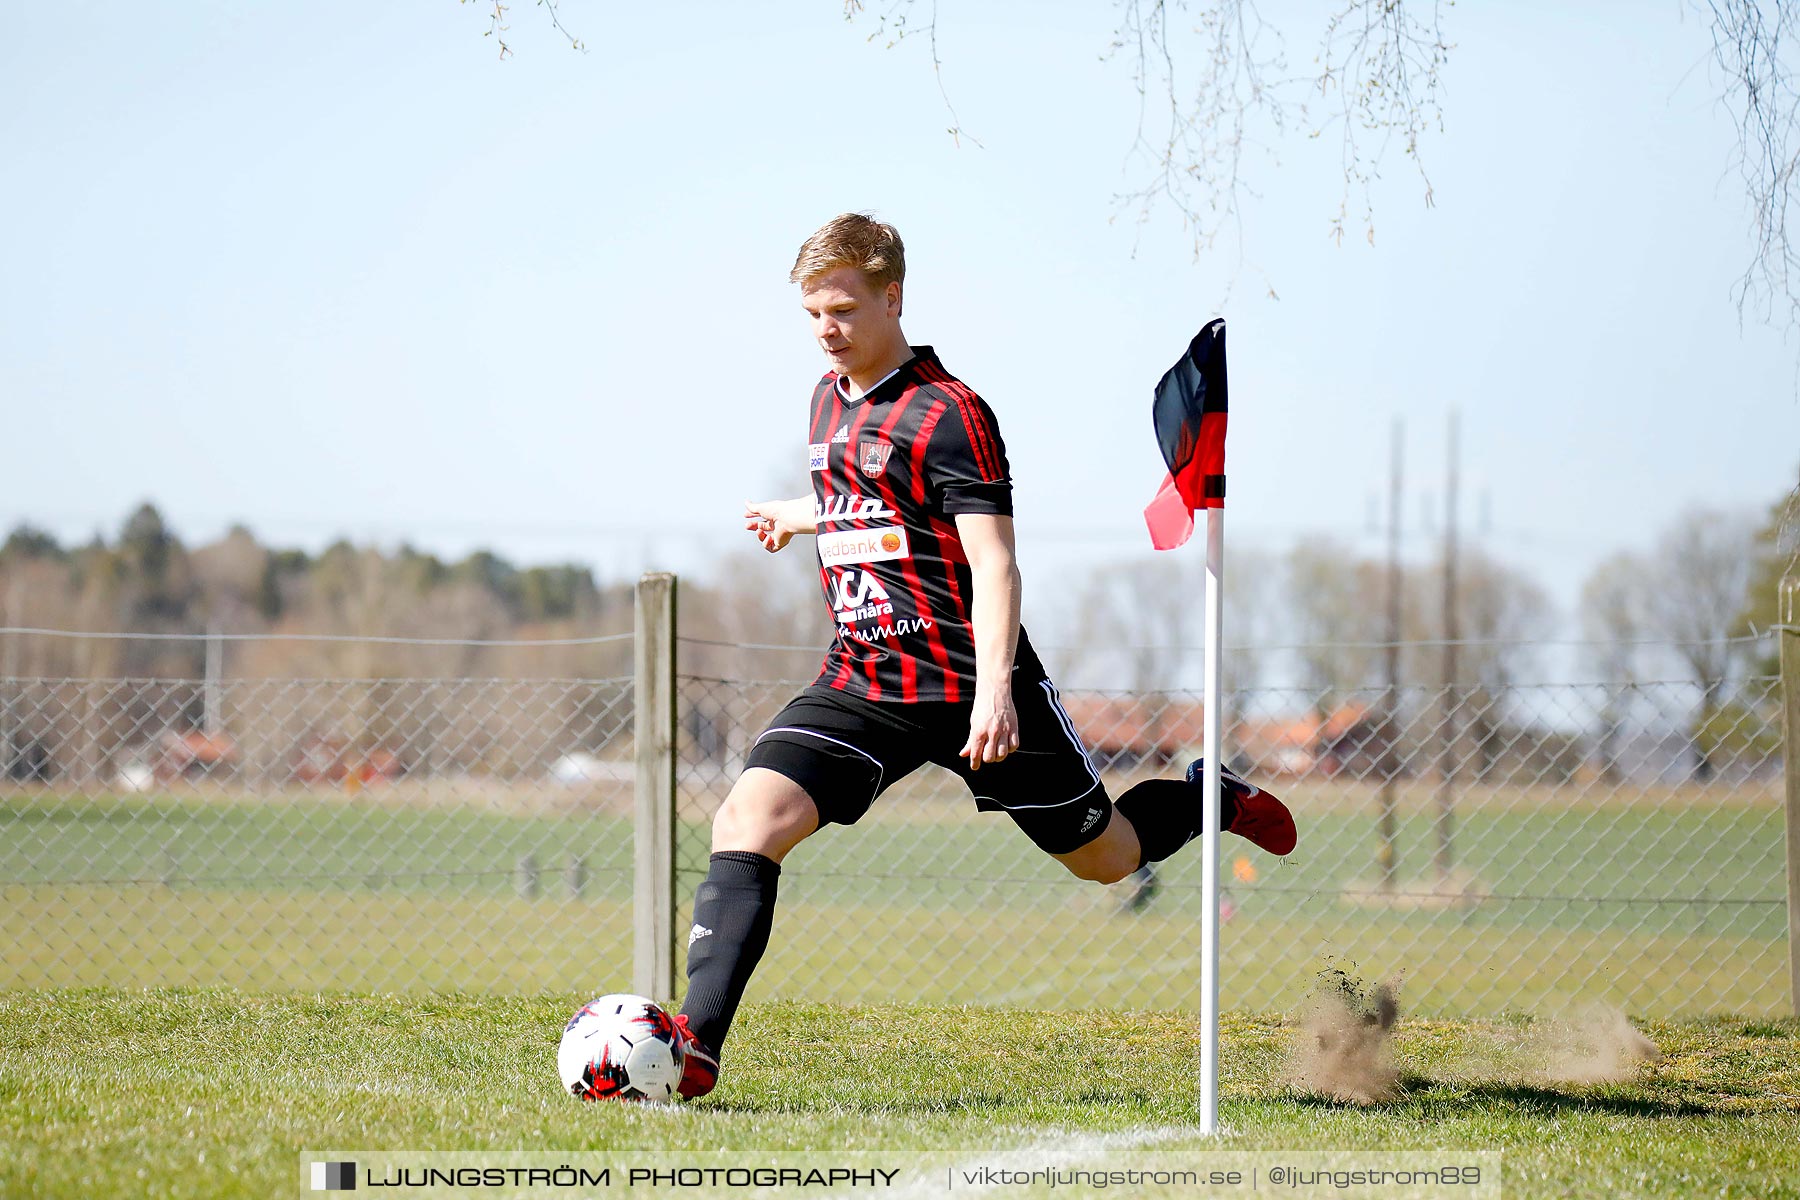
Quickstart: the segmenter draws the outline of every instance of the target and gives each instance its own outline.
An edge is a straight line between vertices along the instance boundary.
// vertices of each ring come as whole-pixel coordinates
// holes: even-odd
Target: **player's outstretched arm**
[[[1016,560],[1013,521],[1011,516],[963,513],[955,516],[958,533],[970,565],[973,588],[971,619],[977,662],[977,678],[969,739],[959,754],[968,759],[972,771],[985,762],[998,762],[1019,747],[1018,721],[1011,691],[1011,676],[1018,642],[1022,583]]]
[[[785,500],[775,500],[756,502],[745,501],[745,528],[754,533],[765,550],[774,553],[784,548],[795,534],[816,534],[817,523],[811,496]]]

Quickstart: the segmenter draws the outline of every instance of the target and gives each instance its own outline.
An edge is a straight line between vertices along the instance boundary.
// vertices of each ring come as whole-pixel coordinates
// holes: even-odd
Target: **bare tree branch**
[[[1695,7],[1709,19],[1714,63],[1724,78],[1720,102],[1732,117],[1737,137],[1732,160],[1743,182],[1751,211],[1754,252],[1733,292],[1741,317],[1747,306],[1761,307],[1763,319],[1772,324],[1782,308],[1790,325],[1800,325],[1800,289],[1795,288],[1799,261],[1788,224],[1795,204],[1796,151],[1800,146],[1800,103],[1791,64],[1784,60],[1796,25],[1796,9],[1781,0],[1707,0]]]
[[[1272,156],[1276,140],[1297,122],[1317,137],[1335,126],[1340,140],[1344,187],[1330,230],[1341,242],[1353,202],[1360,202],[1365,235],[1374,240],[1372,189],[1384,160],[1396,145],[1418,166],[1429,205],[1433,194],[1419,154],[1423,136],[1442,127],[1441,73],[1451,47],[1442,34],[1443,11],[1454,0],[1345,0],[1323,31],[1310,75],[1288,76],[1282,34],[1266,21],[1254,0],[1116,0],[1120,16],[1105,57],[1127,61],[1141,103],[1125,166],[1138,182],[1114,198],[1121,211],[1133,210],[1140,227],[1164,206],[1174,209],[1193,238],[1196,254],[1213,247],[1222,234],[1233,237],[1243,258],[1243,204],[1258,197],[1246,174],[1246,153],[1257,149]],[[887,35],[889,47],[922,32],[930,38],[934,73],[957,139],[967,136],[944,87],[936,39],[936,0],[925,24],[912,23],[915,0],[883,0],[871,41]],[[842,0],[847,21],[865,13],[865,0]]]
[[[1442,128],[1441,73],[1451,48],[1441,28],[1445,0],[1350,0],[1326,23],[1310,76],[1287,75],[1281,34],[1264,21],[1253,0],[1215,0],[1199,9],[1195,25],[1197,76],[1191,83],[1177,77],[1175,62],[1191,57],[1171,45],[1171,11],[1187,11],[1185,0],[1121,0],[1122,18],[1111,49],[1129,51],[1135,85],[1145,100],[1132,153],[1150,163],[1151,177],[1144,186],[1119,198],[1123,206],[1136,206],[1141,223],[1160,202],[1172,205],[1194,236],[1196,253],[1209,248],[1227,228],[1241,237],[1241,198],[1256,195],[1245,182],[1244,152],[1266,133],[1271,144],[1291,123],[1308,127],[1313,138],[1337,126],[1344,184],[1331,232],[1341,243],[1354,197],[1360,197],[1365,236],[1374,238],[1372,187],[1396,142],[1419,170],[1428,206],[1434,197],[1419,149],[1425,134]],[[1152,89],[1168,103],[1167,129],[1154,141],[1145,136],[1143,119]]]
[[[1442,35],[1442,0],[1430,0],[1428,17],[1419,15],[1423,5],[1392,0],[1351,0],[1327,25],[1316,61],[1320,71],[1313,83],[1321,97],[1337,96],[1333,121],[1340,124],[1344,190],[1332,232],[1341,245],[1352,193],[1361,192],[1364,232],[1373,245],[1374,225],[1371,190],[1382,162],[1397,139],[1420,173],[1426,206],[1433,204],[1433,191],[1419,151],[1420,138],[1434,129],[1442,133],[1441,72],[1451,48]],[[1375,140],[1372,148],[1364,145],[1363,134]]]
[[[867,40],[872,42],[884,36],[888,37],[887,48],[892,48],[910,37],[923,34],[927,37],[934,75],[941,98],[952,122],[947,131],[958,146],[965,138],[980,149],[983,144],[963,127],[944,82],[937,37],[938,15],[936,0],[931,0],[928,21],[922,25],[909,24],[908,17],[914,0],[886,0],[885,6],[877,16],[877,27]],[[852,22],[866,10],[864,0],[843,0],[845,21]]]
[[[503,61],[513,55],[505,38],[511,27],[506,22],[506,15],[510,7],[506,0],[479,0],[489,11],[490,21],[488,30],[482,36],[494,38],[498,47],[498,57]],[[561,22],[559,8],[560,0],[536,0],[537,6],[545,9],[549,14],[552,27],[576,50],[585,52],[586,48],[584,42],[569,31]],[[473,0],[458,0],[463,4],[470,4]]]
[[[1754,250],[1733,291],[1741,324],[1746,308],[1760,309],[1760,318],[1772,327],[1782,322],[1790,332],[1800,328],[1800,261],[1788,223],[1796,205],[1795,182],[1800,160],[1800,92],[1788,54],[1796,32],[1796,7],[1788,0],[1692,0],[1696,10],[1709,20],[1714,64],[1724,78],[1720,104],[1731,114],[1737,138],[1732,157],[1750,206]],[[1786,520],[1800,525],[1800,486],[1788,495]]]
[[[1284,69],[1280,35],[1265,23],[1252,0],[1222,0],[1203,9],[1192,32],[1198,40],[1193,84],[1185,83],[1177,67],[1178,49],[1172,45],[1170,0],[1120,0],[1121,18],[1108,54],[1126,53],[1140,99],[1138,125],[1126,159],[1148,172],[1144,184],[1115,198],[1121,208],[1135,208],[1138,225],[1145,223],[1159,204],[1170,203],[1193,236],[1196,253],[1211,246],[1222,231],[1234,233],[1242,253],[1241,201],[1244,194],[1255,195],[1246,184],[1242,168],[1246,147],[1261,146],[1254,134],[1260,124],[1279,136],[1290,117],[1273,76]],[[1151,104],[1154,93],[1159,118],[1152,133]],[[1174,7],[1185,12],[1186,4],[1177,0]]]

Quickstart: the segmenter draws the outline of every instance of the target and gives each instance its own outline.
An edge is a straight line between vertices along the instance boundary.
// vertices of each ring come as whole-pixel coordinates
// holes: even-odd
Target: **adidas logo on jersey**
[[[834,435],[831,440],[832,444],[838,444],[847,443],[849,431],[847,421]]]

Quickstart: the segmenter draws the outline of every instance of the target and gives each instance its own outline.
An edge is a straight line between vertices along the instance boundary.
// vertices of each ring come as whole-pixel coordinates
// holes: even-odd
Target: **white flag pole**
[[[1206,568],[1204,598],[1203,791],[1202,864],[1203,914],[1201,928],[1201,968],[1202,974],[1201,1033],[1200,1132],[1208,1137],[1217,1134],[1219,991],[1219,861],[1222,749],[1221,745],[1223,518],[1222,507],[1207,508]]]

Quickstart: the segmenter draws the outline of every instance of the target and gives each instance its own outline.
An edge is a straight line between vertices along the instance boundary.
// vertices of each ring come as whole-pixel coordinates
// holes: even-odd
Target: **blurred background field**
[[[404,992],[676,992],[693,890],[705,872],[710,823],[760,729],[817,670],[822,635],[815,564],[804,554],[753,563],[726,554],[700,579],[629,584],[578,564],[519,565],[486,550],[452,561],[423,550],[337,542],[320,551],[266,544],[243,526],[192,548],[146,503],[111,537],[77,545],[23,524],[0,550],[0,987],[185,986]],[[1423,555],[1391,545],[1385,562],[1329,535],[1232,551],[1223,725],[1231,765],[1290,801],[1302,826],[1299,851],[1282,861],[1224,837],[1223,1001],[1241,1012],[1292,1012],[1327,969],[1401,980],[1408,1012],[1474,1017],[1597,1001],[1645,1014],[1782,1014],[1793,1004],[1787,953],[1778,582],[1799,545],[1780,499],[1765,512],[1694,510],[1670,522],[1650,547],[1597,562],[1581,589],[1579,640],[1560,640],[1557,607],[1530,568],[1459,542],[1449,508]],[[1075,882],[945,771],[930,767],[894,787],[857,829],[828,828],[786,862],[775,935],[751,999],[1185,1009],[1197,1002],[1200,893],[1196,848],[1110,891]],[[1027,617],[1083,742],[1115,797],[1140,778],[1181,773],[1201,744],[1198,556],[1093,560],[1043,581]],[[645,983],[635,959],[640,943],[667,946],[674,973]],[[666,828],[672,833],[666,875],[636,869]],[[648,933],[638,919],[671,894],[673,917]]]
[[[355,790],[291,788],[268,796],[204,785],[136,795],[72,795],[38,787],[0,796],[0,930],[6,947],[2,986],[228,985],[251,988],[569,992],[613,990],[629,983],[632,941],[632,829],[626,784],[463,787],[405,779]],[[1595,1000],[1657,1014],[1787,1012],[1782,818],[1778,783],[1673,786],[1597,800],[1585,789],[1481,787],[1459,794],[1453,875],[1434,875],[1436,789],[1415,785],[1397,789],[1398,884],[1390,893],[1376,886],[1376,795],[1366,783],[1295,779],[1286,791],[1303,828],[1300,850],[1282,861],[1225,837],[1224,998],[1230,1008],[1289,1012],[1324,968],[1349,964],[1372,977],[1400,976],[1411,1012],[1479,1015]],[[955,778],[931,768],[887,794],[858,828],[828,828],[788,859],[775,938],[751,996],[856,1003],[923,1001],[1046,1008],[1186,1008],[1196,1001],[1200,863],[1192,853],[1163,865],[1153,899],[1131,911],[1132,883],[1104,890],[1072,880],[998,815],[976,813]],[[702,816],[719,792],[689,779],[676,839],[679,906],[684,913],[703,871],[709,831]]]

